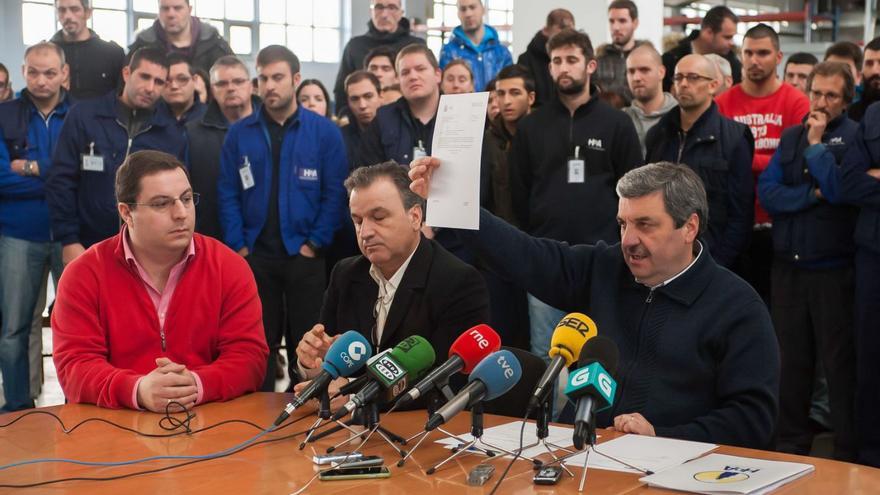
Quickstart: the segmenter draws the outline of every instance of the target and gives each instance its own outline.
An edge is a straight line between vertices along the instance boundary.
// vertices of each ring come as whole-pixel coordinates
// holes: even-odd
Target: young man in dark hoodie
[[[192,15],[192,7],[188,0],[159,0],[159,16],[152,26],[140,32],[135,40],[129,47],[129,57],[139,48],[148,46],[163,50],[168,54],[176,52],[183,54],[194,67],[208,71],[217,59],[225,55],[234,54],[228,44],[214,27],[201,21]]]
[[[368,31],[363,35],[352,37],[345,46],[340,62],[339,69],[333,91],[337,115],[341,115],[348,110],[346,99],[344,83],[346,78],[350,73],[363,68],[363,62],[368,52],[377,46],[386,45],[391,47],[395,52],[412,43],[426,43],[423,39],[411,35],[409,21],[403,16],[404,10],[401,0],[370,0],[371,19],[368,23]]]
[[[115,43],[101,40],[95,32],[88,28],[87,23],[92,14],[91,0],[55,0],[56,18],[62,28],[50,40],[63,49],[69,69],[69,94],[77,100],[99,97],[117,88],[121,74],[122,68],[125,64],[125,54],[122,48]]]
[[[734,49],[734,37],[739,19],[730,9],[724,6],[716,6],[709,10],[701,22],[701,29],[693,31],[675,47],[663,54],[663,61],[666,68],[666,77],[663,83],[663,91],[669,91],[673,86],[673,78],[678,61],[685,56],[693,53],[704,54],[714,53],[726,58],[731,65],[734,85],[742,81],[742,64],[737,57]]]
[[[565,9],[554,9],[548,15],[545,27],[535,35],[529,44],[526,51],[519,56],[517,63],[529,69],[535,81],[535,89],[536,93],[535,106],[539,106],[552,100],[556,94],[554,83],[549,70],[550,58],[546,48],[547,41],[554,35],[564,29],[575,29],[575,21],[572,13]]]
[[[559,96],[526,117],[518,124],[509,155],[511,178],[511,195],[514,212],[524,231],[536,237],[545,237],[574,244],[593,244],[599,241],[615,242],[619,236],[615,215],[617,200],[614,188],[616,181],[628,171],[642,164],[641,146],[631,119],[598,98],[598,88],[591,84],[591,76],[597,68],[592,45],[588,35],[568,28],[553,36],[547,44],[551,59],[550,68]],[[538,356],[547,356],[552,330],[563,314],[530,295],[531,349]]]

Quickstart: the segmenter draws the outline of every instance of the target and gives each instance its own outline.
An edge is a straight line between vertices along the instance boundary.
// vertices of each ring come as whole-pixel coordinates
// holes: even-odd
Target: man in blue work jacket
[[[858,125],[847,117],[846,110],[855,93],[855,83],[848,66],[838,62],[822,62],[814,67],[807,80],[807,94],[810,98],[810,111],[804,124],[788,128],[783,132],[779,146],[759,179],[758,192],[760,203],[773,218],[772,239],[775,252],[771,276],[771,314],[781,350],[780,410],[777,449],[807,456],[814,440],[809,418],[817,360],[821,365],[828,382],[831,421],[834,431],[834,458],[844,461],[855,461],[856,453],[853,409],[855,388],[855,349],[853,339],[854,261],[855,247],[853,240],[857,209],[839,203],[838,169],[846,150],[855,143]]]
[[[63,260],[66,265],[93,244],[118,234],[120,225],[116,205],[114,185],[116,171],[130,153],[141,150],[156,150],[168,153],[184,159],[185,139],[165,104],[160,98],[168,77],[168,66],[164,52],[151,48],[143,48],[134,53],[128,66],[123,68],[122,76],[125,83],[121,93],[112,92],[100,98],[83,102],[72,108],[63,125],[46,183],[46,192],[53,235],[63,246]]]
[[[256,61],[260,93],[263,98],[263,107],[230,127],[223,146],[218,191],[220,221],[225,243],[247,259],[254,273],[262,305],[264,327],[271,352],[262,391],[273,391],[277,361],[273,358],[284,336],[287,343],[288,364],[296,362],[295,345],[318,320],[326,278],[323,253],[340,224],[340,217],[346,196],[343,184],[348,171],[345,147],[340,131],[331,121],[296,105],[295,90],[301,80],[299,59],[287,47],[272,45],[261,50]]]
[[[461,25],[454,28],[451,38],[442,49],[439,63],[441,68],[445,68],[448,63],[456,59],[462,59],[468,62],[473,74],[475,91],[483,91],[490,80],[494,78],[501,69],[513,63],[510,51],[501,42],[496,30],[483,22],[485,9],[481,0],[457,0],[457,12]]]
[[[49,267],[57,283],[61,270],[61,245],[51,239],[48,212],[42,179],[51,167],[51,155],[70,104],[69,97],[61,85],[69,74],[63,50],[53,43],[41,42],[26,49],[23,71],[27,84],[20,97],[0,105],[0,136],[3,140],[0,150],[0,310],[4,316],[0,329],[0,369],[2,373],[5,402],[0,413],[34,407],[30,387],[29,336],[36,305]]]

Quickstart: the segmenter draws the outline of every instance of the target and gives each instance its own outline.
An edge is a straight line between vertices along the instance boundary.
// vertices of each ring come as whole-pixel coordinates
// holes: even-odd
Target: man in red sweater
[[[755,147],[752,164],[752,171],[757,185],[757,178],[767,166],[780,141],[784,129],[801,123],[809,111],[809,99],[791,85],[783,84],[776,73],[784,55],[780,50],[778,34],[769,26],[762,23],[750,28],[744,36],[742,51],[744,74],[743,81],[717,97],[716,102],[722,115],[749,126],[755,139]],[[770,217],[758,202],[756,196],[754,229],[750,245],[741,258],[737,272],[751,284],[769,306],[770,270],[773,254]]]
[[[229,400],[255,390],[262,384],[268,353],[255,281],[246,261],[212,238],[194,234],[196,194],[192,190],[186,170],[176,158],[158,151],[142,151],[131,154],[117,172],[115,186],[118,212],[124,223],[121,233],[95,245],[68,266],[60,282],[52,319],[54,359],[62,389],[69,402],[95,404],[101,407],[143,409],[162,413],[173,401],[187,408],[205,402]]]

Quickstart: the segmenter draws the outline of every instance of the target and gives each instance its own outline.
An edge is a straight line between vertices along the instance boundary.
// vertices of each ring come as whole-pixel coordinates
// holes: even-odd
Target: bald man
[[[705,185],[709,207],[709,225],[704,240],[712,255],[718,263],[729,268],[747,245],[752,226],[754,195],[754,180],[750,169],[754,148],[754,140],[748,127],[721,115],[712,97],[718,87],[715,64],[703,55],[692,54],[684,57],[677,63],[673,79],[679,104],[665,115],[648,133],[646,139],[646,163],[669,161],[688,165],[701,177]]]
[[[719,84],[714,94],[715,97],[717,97],[729,89],[733,84],[732,69],[728,60],[716,54],[707,54],[703,55],[715,64],[716,70],[715,77]]]
[[[663,91],[662,82],[666,71],[660,54],[651,44],[645,43],[632,50],[626,60],[626,71],[627,83],[633,98],[630,106],[621,109],[632,119],[638,135],[643,155],[646,153],[645,140],[648,130],[658,123],[659,119],[678,104],[672,94]]]

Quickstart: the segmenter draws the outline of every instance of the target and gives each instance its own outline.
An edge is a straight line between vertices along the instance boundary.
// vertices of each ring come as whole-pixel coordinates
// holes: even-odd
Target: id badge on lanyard
[[[567,165],[568,165],[568,184],[580,183],[584,183],[586,174],[585,165],[585,160],[579,157],[580,146],[575,146],[574,155],[568,159]]]
[[[413,147],[413,155],[412,153],[413,161],[427,156],[426,150],[424,149],[423,144],[421,140],[419,140],[417,146]]]
[[[102,155],[95,155],[94,149],[95,145],[94,140],[89,145],[90,149],[89,154],[82,154],[82,163],[81,168],[83,171],[98,172],[104,172],[104,161]]]
[[[255,186],[255,182],[249,158],[245,155],[242,165],[239,168],[239,172],[241,180],[243,190],[247,190]]]

